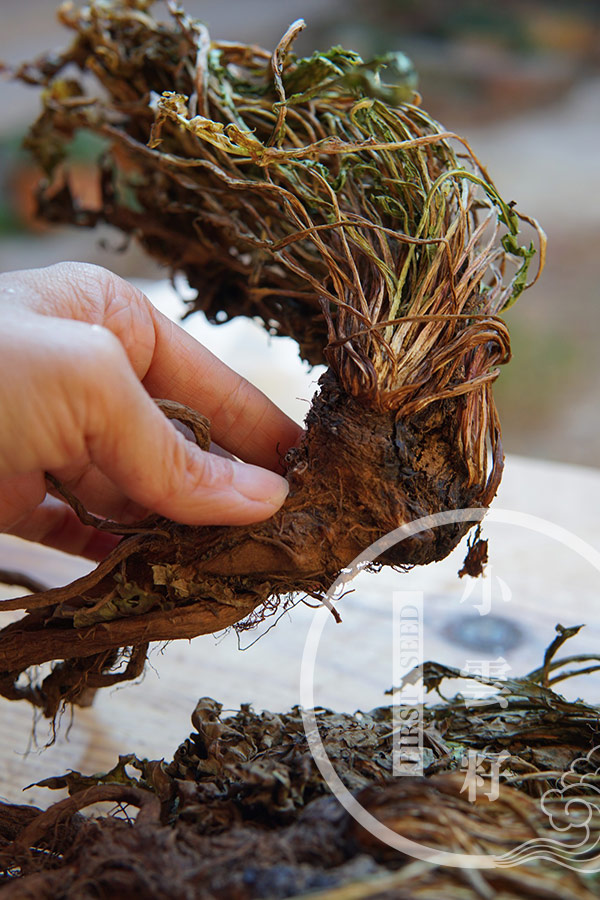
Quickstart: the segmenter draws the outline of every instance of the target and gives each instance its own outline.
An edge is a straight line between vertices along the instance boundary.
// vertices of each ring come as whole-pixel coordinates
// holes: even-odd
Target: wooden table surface
[[[544,650],[553,637],[555,624],[587,624],[564,652],[593,652],[600,647],[600,574],[588,557],[600,550],[600,471],[513,457],[507,460],[505,475],[494,507],[543,518],[543,530],[567,529],[563,534],[549,536],[516,521],[484,523],[484,535],[490,539],[490,564],[485,578],[470,582],[456,577],[465,553],[464,543],[446,561],[406,573],[383,570],[377,574],[361,574],[353,583],[354,590],[339,603],[343,623],[328,622],[321,638],[314,678],[316,703],[342,710],[368,709],[386,702],[384,692],[393,682],[393,656],[391,642],[392,592],[409,590],[423,592],[425,657],[461,667],[473,661],[504,659],[508,676],[522,674],[540,664]],[[112,768],[120,752],[151,758],[169,758],[190,730],[190,716],[198,697],[209,695],[221,701],[226,709],[237,709],[242,702],[282,712],[299,701],[300,666],[304,644],[315,610],[300,604],[277,620],[268,620],[255,632],[245,632],[238,638],[234,631],[153,647],[145,674],[138,682],[99,692],[92,707],[63,715],[54,744],[45,748],[51,736],[46,720],[36,721],[29,705],[0,700],[0,797],[13,802],[47,805],[61,795],[38,787],[22,793],[27,784],[74,768],[87,774]],[[216,337],[208,327],[192,319],[191,330],[262,388],[300,420],[314,387],[314,376],[291,360],[294,350],[285,342],[274,342],[271,355],[262,334],[242,322],[217,330]],[[26,571],[54,586],[69,581],[90,569],[87,562],[3,535],[0,539],[0,567]],[[566,682],[563,694],[600,703],[600,681],[593,676],[583,682]],[[157,304],[173,315],[177,307],[170,289],[160,284],[147,290]],[[492,605],[488,616],[479,613],[485,598]],[[0,587],[0,597],[16,596],[16,592]]]

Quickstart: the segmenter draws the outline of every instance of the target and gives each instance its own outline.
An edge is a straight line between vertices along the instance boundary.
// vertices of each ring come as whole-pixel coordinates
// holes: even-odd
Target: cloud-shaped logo
[[[563,834],[570,832],[569,841],[546,838],[537,838],[527,841],[505,854],[496,858],[497,865],[509,866],[535,859],[545,859],[572,869],[580,868],[585,863],[586,872],[600,872],[600,830],[598,824],[600,817],[600,745],[593,747],[587,754],[574,760],[567,771],[562,774],[555,787],[548,789],[540,798],[541,809],[548,819],[549,828]]]
[[[573,761],[567,771],[562,774],[556,787],[547,790],[541,797],[541,808],[548,817],[550,826],[556,831],[567,832],[574,828],[585,828],[589,840],[589,828],[594,812],[600,815],[600,787],[594,783],[600,775],[600,747],[594,747],[588,754]]]

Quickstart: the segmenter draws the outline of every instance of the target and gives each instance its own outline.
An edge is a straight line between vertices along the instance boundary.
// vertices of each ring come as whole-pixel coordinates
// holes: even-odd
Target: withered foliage
[[[192,716],[193,732],[168,763],[125,756],[105,775],[84,776],[74,772],[41,783],[50,788],[68,788],[70,796],[43,811],[23,806],[0,806],[0,862],[6,899],[97,900],[104,898],[247,900],[309,896],[317,900],[358,900],[378,897],[399,900],[474,900],[497,897],[507,900],[593,900],[600,885],[599,706],[567,701],[548,684],[600,667],[599,657],[554,658],[555,650],[579,628],[559,628],[539,670],[508,682],[500,695],[490,695],[470,711],[461,695],[423,709],[423,776],[393,777],[394,730],[398,727],[398,708],[384,707],[353,715],[316,710],[316,721],[328,757],[341,781],[362,807],[397,834],[434,851],[476,854],[495,859],[497,866],[477,870],[416,861],[377,839],[354,820],[331,793],[310,753],[300,708],[286,714],[256,713],[248,706],[228,718],[214,699],[200,699]],[[448,667],[426,662],[422,672],[428,690],[460,674]],[[101,800],[115,803],[115,814],[91,819],[79,811]],[[493,797],[490,763],[503,753],[497,797]],[[469,794],[466,763],[477,753],[475,794]]]
[[[543,261],[543,233],[502,198],[465,141],[440,127],[421,107],[408,64],[399,53],[368,62],[342,47],[298,59],[291,46],[303,23],[294,23],[273,52],[239,43],[212,41],[205,27],[170,1],[166,23],[151,17],[149,0],[98,0],[80,9],[64,4],[59,17],[76,35],[69,49],[20,68],[19,78],[42,87],[44,108],[27,142],[47,176],[40,190],[40,213],[48,220],[90,226],[106,221],[132,236],[174,272],[183,273],[199,293],[192,305],[217,321],[240,314],[257,318],[273,333],[294,337],[305,359],[330,365],[309,413],[305,438],[282,462],[291,490],[283,509],[268,522],[248,527],[190,528],[155,519],[130,528],[91,519],[74,498],[68,498],[84,519],[127,536],[94,573],[67,587],[3,603],[0,610],[27,612],[0,632],[0,690],[6,698],[27,698],[53,717],[63,702],[75,701],[91,690],[140,673],[147,643],[214,631],[276,606],[292,592],[320,599],[342,568],[379,537],[405,523],[440,510],[488,505],[498,487],[503,463],[499,424],[491,391],[498,365],[510,359],[508,331],[500,315],[524,290],[534,245],[520,242],[519,229],[524,221],[540,235],[539,268]],[[93,133],[103,142],[95,167],[102,200],[95,209],[83,209],[69,187],[69,143],[80,132]],[[447,526],[406,540],[382,562],[412,566],[445,557],[469,526]],[[55,668],[42,680],[20,674],[49,661]],[[125,654],[130,659],[126,670],[114,668]]]

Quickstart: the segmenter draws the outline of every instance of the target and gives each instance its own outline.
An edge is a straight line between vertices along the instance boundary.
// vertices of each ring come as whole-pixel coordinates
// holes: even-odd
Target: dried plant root
[[[29,574],[13,570],[5,569],[0,569],[0,583],[7,585],[19,587],[23,588],[32,592],[42,592],[47,590],[48,586]]]
[[[480,900],[491,896],[511,900],[593,900],[597,895],[600,816],[597,799],[597,706],[568,700],[544,685],[544,668],[551,666],[558,680],[588,673],[589,658],[554,658],[560,643],[578,630],[557,628],[559,635],[545,653],[544,665],[525,676],[511,679],[500,697],[491,696],[474,711],[466,707],[461,694],[423,708],[424,775],[392,777],[397,709],[387,705],[355,715],[320,709],[316,718],[322,743],[340,779],[362,807],[393,832],[432,850],[509,858],[519,862],[480,870],[420,862],[385,844],[353,819],[333,795],[311,755],[299,708],[286,713],[255,712],[246,704],[235,715],[225,715],[221,704],[207,697],[200,698],[192,715],[192,734],[180,744],[170,762],[121,755],[109,773],[88,775],[72,771],[39,783],[51,789],[68,789],[69,797],[41,810],[0,803],[0,882],[8,900],[25,898],[77,900],[122,897],[224,900],[278,899],[355,900],[372,897],[393,900]],[[426,661],[422,671],[426,686],[465,676],[463,672]],[[115,802],[114,812],[93,818],[81,812],[98,800]],[[466,765],[474,754],[478,762],[475,797],[466,781]],[[488,797],[494,786],[493,758],[502,753],[496,800]]]
[[[92,574],[64,588],[0,604],[0,610],[24,609],[25,617],[0,631],[0,667],[4,695],[14,695],[19,674],[41,663],[61,660],[66,700],[113,667],[124,650],[138,660],[138,647],[151,641],[193,636],[259,617],[295,592],[321,598],[341,569],[377,538],[413,519],[445,509],[490,504],[500,480],[503,458],[492,387],[499,366],[510,358],[509,335],[500,314],[524,291],[534,246],[520,244],[519,227],[524,221],[537,230],[543,264],[544,234],[501,197],[465,141],[442,128],[425,113],[408,82],[382,82],[400,58],[364,62],[358,55],[338,48],[300,60],[291,52],[301,22],[291,27],[273,53],[245,45],[211,41],[205,28],[169,2],[170,22],[160,23],[149,15],[150,2],[115,0],[60,11],[63,22],[77,33],[70,49],[21,68],[20,78],[44,87],[44,110],[29,136],[29,145],[48,176],[40,191],[40,212],[48,220],[91,226],[104,220],[136,238],[155,257],[186,276],[199,293],[192,306],[216,320],[237,315],[257,316],[271,333],[293,336],[306,360],[330,364],[307,418],[307,435],[284,461],[291,490],[283,509],[268,522],[246,527],[188,528],[157,518],[127,529],[116,523],[96,523],[123,534],[134,530]],[[68,144],[79,131],[95,133],[105,144],[96,166],[103,201],[98,209],[82,209],[69,188]],[[450,526],[405,541],[380,562],[412,566],[445,557],[462,537],[466,527]],[[60,678],[30,688],[27,696],[52,715],[61,701]],[[91,92],[64,71],[70,65],[95,78],[99,90]],[[96,522],[69,496],[82,520]]]
[[[6,697],[22,670],[52,660],[71,660],[60,664],[60,677],[49,676],[43,685],[30,690],[29,697],[51,715],[57,710],[57,685],[65,686],[64,699],[74,699],[74,683],[65,673],[73,673],[75,685],[102,686],[97,669],[104,653],[108,668],[115,663],[111,650],[212,632],[240,621],[262,606],[295,591],[314,597],[324,595],[342,567],[378,537],[405,522],[437,510],[444,501],[459,506],[481,503],[481,490],[464,491],[465,469],[455,447],[456,418],[451,400],[434,406],[407,424],[364,408],[340,389],[333,376],[327,375],[307,420],[307,434],[301,446],[288,454],[287,462],[290,496],[281,511],[268,521],[253,526],[193,528],[159,520],[154,532],[126,537],[96,571],[63,588],[2,602],[0,610],[28,610],[24,618],[3,628],[0,655],[8,680],[0,688]],[[445,557],[464,533],[465,526],[456,525],[419,535],[399,544],[386,561],[399,565],[424,563]],[[416,445],[427,458],[427,470],[410,470]]]

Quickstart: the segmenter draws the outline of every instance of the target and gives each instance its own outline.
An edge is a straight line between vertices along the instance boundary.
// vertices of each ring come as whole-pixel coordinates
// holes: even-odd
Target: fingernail
[[[289,491],[289,485],[286,479],[266,469],[249,464],[235,463],[235,468],[233,482],[233,487],[247,499],[267,503],[278,509],[283,503]]]

